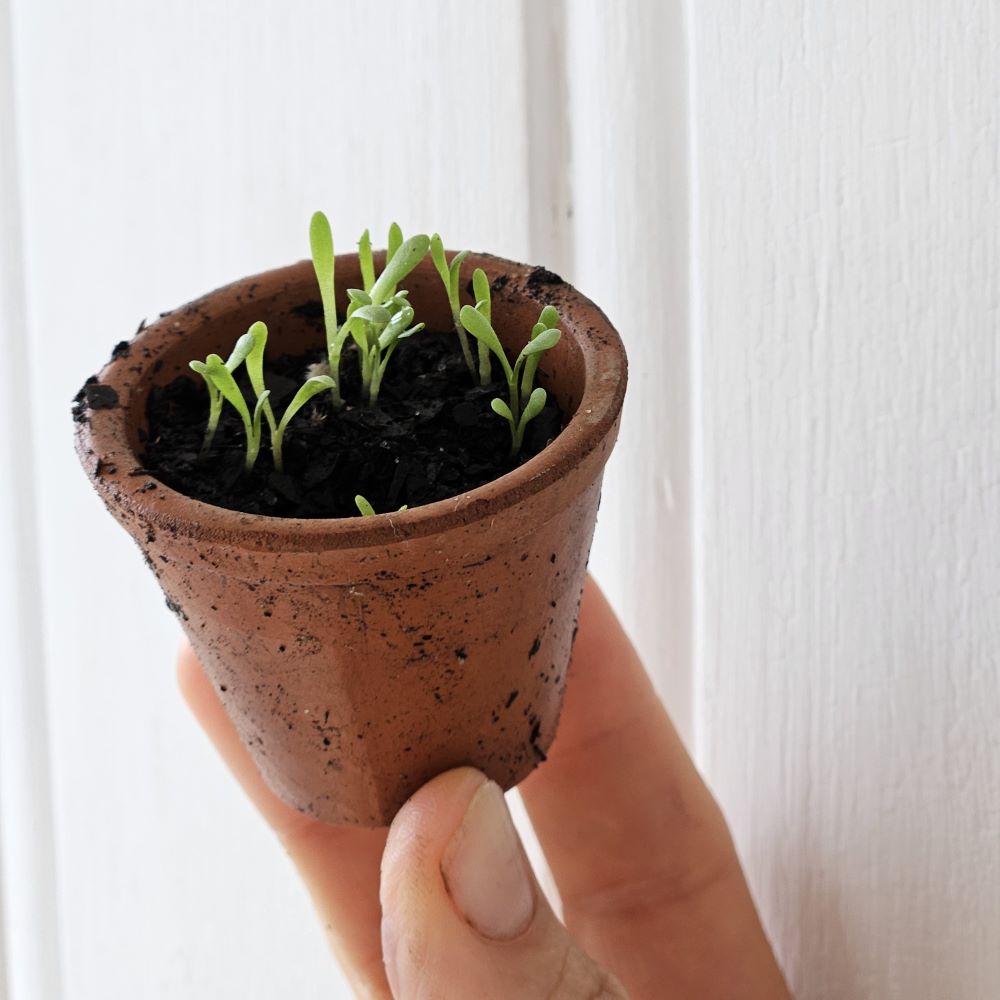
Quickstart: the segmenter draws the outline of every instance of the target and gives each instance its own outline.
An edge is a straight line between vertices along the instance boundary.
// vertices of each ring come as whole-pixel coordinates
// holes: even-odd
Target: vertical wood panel
[[[691,735],[691,600],[688,295],[688,222],[686,45],[683,4],[677,0],[638,0],[609,4],[594,0],[571,0],[568,8],[567,41],[570,104],[573,282],[602,306],[622,334],[630,357],[630,384],[618,447],[608,466],[592,565],[622,616],[683,735]]]
[[[79,383],[143,317],[245,273],[306,255],[308,213],[324,206],[345,249],[368,224],[380,233],[395,216],[407,232],[438,227],[449,244],[529,256],[523,38],[519,7],[502,12],[485,0],[383,5],[363,3],[154,3],[15,0],[23,151],[34,452],[39,456],[37,503],[47,627],[65,997],[80,1000],[114,997],[331,997],[338,981],[306,899],[289,865],[243,801],[186,715],[174,690],[171,661],[178,635],[153,581],[125,536],[100,508],[71,455],[68,404]],[[403,68],[393,68],[382,54],[397,46]]]
[[[529,229],[531,259],[568,278],[573,271],[573,241],[570,157],[571,149],[567,39],[567,0],[524,0],[525,121],[527,130]]]
[[[998,180],[1000,7],[971,0],[944,5],[925,0],[828,4],[708,1],[691,6],[695,16],[695,102],[698,136],[704,450],[704,658],[698,723],[702,759],[731,819],[766,916],[798,996],[978,1000],[995,995],[1000,977],[1000,726],[1000,592],[998,566],[1000,211]]]
[[[37,520],[34,505],[36,463],[31,453],[30,390],[25,374],[27,369],[24,286],[20,249],[21,237],[13,60],[9,3],[0,0],[0,353],[5,369],[4,388],[0,395],[0,630],[4,650],[0,660],[0,997],[11,1000],[59,997],[59,976],[55,884],[55,859],[51,823],[48,747],[36,537]]]

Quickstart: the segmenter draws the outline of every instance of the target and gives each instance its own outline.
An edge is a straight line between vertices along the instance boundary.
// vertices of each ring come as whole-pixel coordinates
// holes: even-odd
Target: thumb
[[[499,786],[470,768],[449,771],[428,783],[404,805],[391,826],[382,865],[381,885],[383,954],[395,1000],[447,1000],[451,998],[553,998],[557,1000],[619,1000],[627,995],[616,979],[583,953],[548,905],[531,872]]]

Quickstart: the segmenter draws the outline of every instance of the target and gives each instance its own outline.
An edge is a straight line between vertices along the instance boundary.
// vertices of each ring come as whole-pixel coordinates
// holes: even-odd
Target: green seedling
[[[283,443],[285,433],[291,420],[308,401],[321,392],[334,389],[335,381],[330,376],[321,375],[308,379],[299,389],[289,404],[276,428],[272,431],[271,442],[272,456],[275,468],[279,472],[283,472]]]
[[[265,390],[258,396],[252,413],[243,394],[226,362],[217,354],[210,354],[205,362],[191,361],[190,366],[212,385],[217,393],[234,407],[243,422],[246,438],[245,470],[252,470],[256,462],[261,442],[261,429],[264,407],[268,404],[269,390]],[[253,346],[251,337],[250,349]]]
[[[386,266],[376,280],[369,291],[372,303],[377,305],[386,303],[395,296],[397,286],[417,265],[428,252],[430,241],[425,234],[418,234],[401,243],[398,247],[387,259]]]
[[[492,323],[491,308],[491,290],[489,281],[483,269],[476,268],[473,273],[472,283],[474,299],[476,303],[476,308],[483,316],[487,323]],[[478,341],[478,371],[481,385],[488,385],[492,378],[492,368],[490,356],[490,348],[481,341]]]
[[[263,399],[263,413],[273,438],[277,425],[270,402],[267,397],[263,369],[264,354],[268,336],[268,328],[263,322],[257,321],[251,325],[245,336],[251,338],[252,346],[245,359],[245,365],[254,396],[258,400]]]
[[[323,308],[330,376],[334,383],[331,389],[334,408],[341,409],[344,405],[340,390],[339,375],[341,354],[348,335],[347,323],[342,327],[338,326],[336,304],[335,259],[331,227],[324,213],[317,211],[312,216],[309,233],[312,261],[320,292]]]
[[[367,228],[363,233],[358,244],[359,262],[364,292],[368,293],[375,281],[372,247],[369,231]]]
[[[379,393],[388,363],[399,342],[421,331],[424,327],[423,323],[410,326],[414,318],[414,310],[406,300],[404,292],[398,292],[388,305],[360,305],[348,321],[360,354],[363,392],[367,403],[373,406],[377,404]]]
[[[247,335],[253,339],[253,346],[246,358],[245,364],[254,395],[258,400],[263,399],[263,414],[268,424],[271,437],[271,446],[274,465],[277,471],[283,471],[283,459],[282,450],[285,432],[290,421],[307,402],[324,389],[332,392],[336,384],[332,377],[325,375],[309,378],[299,389],[287,407],[279,423],[276,419],[269,400],[266,396],[263,368],[263,360],[268,334],[267,326],[259,321],[251,325]]]
[[[520,395],[522,400],[530,396],[542,354],[537,352],[530,355],[526,360],[522,374]],[[530,341],[535,341],[539,336],[547,331],[558,327],[559,315],[555,307],[548,305],[541,310],[538,322],[534,326],[530,335]],[[559,337],[553,343],[557,342]]]
[[[375,516],[376,512],[368,500],[360,494],[355,496],[355,503],[362,517]],[[407,505],[402,505],[397,512],[403,512],[408,509]]]
[[[358,346],[365,400],[372,406],[376,403],[388,361],[399,341],[419,331],[424,325],[409,326],[413,317],[412,308],[405,302],[406,292],[396,290],[399,284],[427,253],[431,240],[425,235],[416,235],[404,241],[400,227],[395,223],[390,226],[385,268],[376,278],[369,231],[365,231],[359,241],[359,258],[363,289],[348,289],[349,304],[344,325],[337,326],[334,248],[329,222],[323,212],[315,212],[310,223],[310,243],[314,269],[320,289],[323,305],[330,376],[334,383],[331,392],[335,409],[341,409],[344,405],[340,389],[340,366],[343,349],[350,336]],[[401,314],[409,319],[398,320]]]
[[[337,336],[345,338],[349,334],[358,346],[364,396],[368,405],[375,405],[389,360],[399,342],[423,329],[423,324],[411,325],[415,313],[406,299],[408,293],[404,290],[397,291],[398,285],[426,255],[430,241],[426,235],[418,235],[404,241],[398,226],[394,224],[390,231],[390,249],[383,272],[376,279],[368,248],[368,263],[362,263],[362,278],[366,289],[349,289],[348,317]],[[367,242],[365,233],[359,246],[363,248]],[[334,360],[331,356],[331,376],[334,370]]]
[[[202,458],[208,453],[214,440],[224,401],[224,397],[213,381],[208,375],[206,362],[192,361],[188,364],[192,369],[202,376],[208,392],[210,405],[208,421],[200,453]],[[255,347],[253,339],[248,333],[240,337],[225,365],[230,373],[235,372]]]
[[[547,400],[547,393],[542,387],[536,387],[531,393],[518,419],[515,417],[508,404],[498,397],[491,400],[491,407],[495,413],[506,419],[510,427],[512,439],[511,452],[512,457],[517,455],[521,449],[525,431],[529,422],[543,410]]]
[[[229,359],[223,364],[218,355],[209,355],[205,362],[192,361],[189,366],[202,376],[208,389],[210,401],[210,416],[202,456],[210,447],[221,412],[223,401],[229,401],[241,416],[247,436],[246,470],[252,470],[258,457],[262,436],[262,422],[266,420],[270,434],[274,465],[279,472],[283,470],[282,447],[285,433],[291,420],[302,407],[319,392],[333,389],[335,382],[328,376],[318,376],[308,379],[293,398],[279,422],[275,418],[264,379],[263,360],[268,334],[266,324],[256,321],[238,341]],[[244,363],[256,402],[252,412],[233,374]]]
[[[460,321],[460,275],[462,263],[469,251],[462,251],[454,255],[450,263],[447,261],[442,241],[438,233],[431,237],[430,250],[433,262],[444,284],[452,314],[454,326],[458,337],[465,362],[472,376],[476,377],[476,367],[467,335]]]
[[[547,395],[543,388],[535,388],[533,384],[541,355],[556,345],[561,337],[561,332],[555,325],[558,321],[558,313],[550,306],[546,307],[532,330],[531,337],[516,359],[515,364],[511,365],[486,313],[483,300],[479,300],[475,308],[467,305],[461,309],[460,318],[465,329],[491,354],[497,358],[503,369],[508,389],[508,402],[496,398],[490,403],[494,411],[508,421],[511,432],[511,457],[516,456],[520,451],[527,425],[545,406]]]
[[[387,262],[391,260],[403,244],[403,236],[402,231],[398,224],[394,222],[390,224],[387,242]]]
[[[375,282],[374,261],[369,230],[366,229],[359,240],[359,261],[362,277],[364,293],[370,293]],[[392,260],[395,254],[400,248],[403,242],[402,230],[394,221],[390,226],[388,237],[386,263]]]

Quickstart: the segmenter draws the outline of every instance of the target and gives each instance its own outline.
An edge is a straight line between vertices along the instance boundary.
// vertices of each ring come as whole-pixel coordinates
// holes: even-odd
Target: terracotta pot
[[[77,452],[102,500],[139,546],[271,789],[299,810],[330,823],[383,825],[421,784],[447,768],[470,763],[509,789],[543,760],[556,730],[605,464],[615,440],[626,381],[626,358],[618,335],[598,307],[552,274],[491,256],[471,256],[464,269],[481,266],[495,283],[494,322],[507,348],[520,349],[543,304],[557,305],[564,338],[545,358],[539,379],[572,417],[555,442],[517,470],[470,493],[398,514],[325,520],[274,518],[235,512],[195,501],[167,487],[141,468],[141,438],[149,389],[188,372],[188,359],[227,352],[252,321],[263,318],[271,329],[271,344],[293,353],[323,342],[316,283],[308,260],[236,282],[164,316],[138,333],[82,392],[76,412]],[[440,280],[428,257],[406,281],[418,316],[432,329],[449,329],[452,322]],[[336,258],[338,290],[362,285],[356,254]]]

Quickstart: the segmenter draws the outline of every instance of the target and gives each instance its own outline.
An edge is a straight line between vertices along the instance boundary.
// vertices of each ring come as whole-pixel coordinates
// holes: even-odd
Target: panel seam
[[[25,379],[12,378],[3,402],[6,427],[17,431],[6,434],[0,453],[10,473],[0,504],[8,514],[6,530],[0,540],[9,597],[2,617],[10,646],[0,677],[0,901],[0,918],[7,1000],[56,999],[61,993],[52,789],[48,736],[38,538],[31,499],[36,480],[32,451],[31,414]],[[23,255],[19,118],[14,46],[15,28],[12,0],[0,0],[0,118],[6,138],[0,145],[0,216],[5,237],[0,248],[0,342],[9,372],[26,371],[26,288]]]
[[[705,461],[703,410],[704,336],[700,228],[700,179],[696,97],[695,0],[683,0],[684,45],[686,53],[687,163],[688,213],[687,218],[688,276],[689,452],[690,479],[689,484],[690,606],[691,624],[690,671],[691,693],[690,697],[692,753],[697,764],[704,769],[705,731],[705,591]]]
[[[527,166],[528,237],[531,260],[558,272],[572,282],[574,237],[571,183],[571,143],[566,46],[567,13],[564,0],[522,0],[525,117]]]

